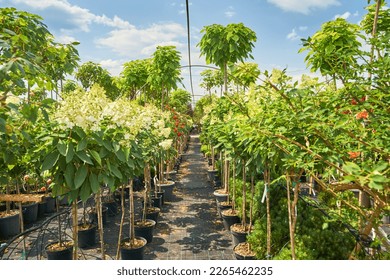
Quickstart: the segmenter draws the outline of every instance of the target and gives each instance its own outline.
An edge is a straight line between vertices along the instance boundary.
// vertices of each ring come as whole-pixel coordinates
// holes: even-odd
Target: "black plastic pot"
[[[160,208],[154,207],[153,210],[154,210],[153,212],[147,211],[146,215],[146,219],[152,220],[156,222],[156,225],[158,221],[158,217],[160,212]]]
[[[48,213],[52,213],[56,211],[56,199],[54,197],[48,196],[46,198],[46,207],[45,212]]]
[[[217,203],[220,202],[224,202],[228,200],[228,198],[229,194],[225,193],[222,193],[218,191],[222,190],[224,189],[220,189],[213,192],[214,197],[215,196]]]
[[[94,224],[89,227],[90,228],[84,229],[78,229],[78,247],[81,248],[86,248],[93,247],[96,243],[96,234],[97,226]]]
[[[238,260],[256,260],[256,257],[254,256],[246,256],[239,254],[236,250],[236,249],[239,244],[237,245],[235,245],[233,249],[233,253],[237,261]]]
[[[97,211],[93,211],[89,213],[89,222],[94,224],[98,224],[98,216],[96,212]],[[102,216],[103,224],[104,226],[107,222],[107,218],[108,208],[104,206],[102,206]]]
[[[232,205],[230,204],[221,204],[221,202],[217,202],[217,211],[220,218],[222,218],[221,212],[225,210],[233,208],[232,207]]]
[[[167,181],[169,182],[165,184],[161,184],[161,190],[164,190],[165,192],[164,197],[164,201],[172,201],[173,199],[173,191],[175,184],[175,182],[171,181]]]
[[[5,240],[14,236],[20,233],[20,229],[19,214],[20,213],[16,212],[13,215],[5,217],[0,218],[0,240]]]
[[[232,236],[233,245],[235,246],[239,244],[240,243],[246,242],[246,237],[247,239],[248,232],[242,232],[234,231],[233,226],[233,224],[230,228],[230,229]]]
[[[22,205],[23,215],[23,220],[25,224],[30,224],[35,222],[36,220],[37,222],[38,214],[38,203],[32,203],[30,204]]]
[[[142,240],[143,244],[141,247],[137,248],[128,248],[124,246],[124,243],[129,241],[129,238],[122,240],[120,249],[121,257],[122,260],[143,260],[144,256],[144,250],[147,243],[147,240],[144,238],[140,237],[136,237],[137,240]]]
[[[232,225],[240,222],[240,218],[236,215],[232,216],[233,215],[226,215],[226,213],[225,212],[230,210],[225,210],[221,212],[221,214],[223,221],[224,228],[229,231],[230,231],[230,226]]]
[[[134,231],[135,231],[135,235],[141,237],[145,238],[148,243],[152,242],[153,238],[153,231],[156,224],[156,223],[154,220],[146,219],[146,223],[147,222],[150,224],[145,226],[143,225],[137,225],[138,220],[135,224]]]
[[[107,215],[110,216],[115,216],[118,212],[118,203],[117,205],[116,201],[111,201],[107,202],[104,202],[103,205],[105,207],[107,207]]]
[[[39,203],[38,204],[38,217],[43,217],[46,212],[47,203],[45,199],[43,202]]]
[[[165,190],[160,191],[162,192],[157,192],[157,196],[161,197],[161,206],[165,205],[164,204],[164,198]],[[157,207],[159,206],[154,206]]]
[[[63,250],[55,251],[49,250],[49,248],[48,247],[56,242],[52,243],[51,243],[46,246],[45,249],[47,255],[47,259],[50,260],[72,260],[72,256],[73,246],[71,246],[61,249]]]

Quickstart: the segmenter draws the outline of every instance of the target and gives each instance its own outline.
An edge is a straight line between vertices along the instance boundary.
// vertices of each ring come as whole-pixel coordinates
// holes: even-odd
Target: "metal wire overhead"
[[[189,6],[189,2],[190,1],[186,0],[186,10],[187,28],[187,35],[188,53],[189,72],[190,78],[190,85],[192,97],[192,101],[193,107],[195,104],[195,97],[193,87],[192,69],[191,56],[191,48],[190,29],[190,23]]]

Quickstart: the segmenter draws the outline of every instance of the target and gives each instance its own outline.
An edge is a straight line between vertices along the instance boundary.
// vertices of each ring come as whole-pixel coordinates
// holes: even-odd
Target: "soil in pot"
[[[249,243],[245,242],[241,243],[240,243],[233,248],[234,255],[237,260],[254,260],[256,259],[256,255],[255,252],[250,249]]]
[[[57,243],[59,242],[55,242],[48,244],[45,248],[45,250],[47,255],[47,259],[50,260],[72,260],[73,242],[68,241],[61,244]]]
[[[125,239],[121,241],[121,248],[120,246],[121,258],[123,260],[143,260],[144,256],[144,249],[147,243],[147,239],[140,237],[135,237],[135,241],[134,244],[130,244],[129,239],[129,238]]]
[[[233,208],[232,207],[232,206],[231,202],[224,201],[222,202],[217,202],[217,211],[220,218],[222,218],[221,213],[221,212],[225,210]]]
[[[156,225],[158,221],[158,217],[160,212],[160,208],[155,207],[151,207],[146,209],[146,219],[152,220],[156,222]]]
[[[82,248],[86,248],[93,247],[96,243],[96,234],[97,226],[94,224],[86,224],[84,225],[82,224],[78,226],[78,247]]]
[[[240,243],[246,242],[247,235],[248,235],[250,230],[249,225],[244,226],[240,223],[235,223],[237,224],[233,224],[230,228],[232,235],[233,244],[234,246],[239,244]]]
[[[30,204],[26,204],[22,205],[23,215],[23,220],[25,224],[30,224],[35,222],[36,220],[37,222],[38,214],[38,203],[28,203]]]
[[[219,202],[223,202],[228,200],[228,198],[229,194],[227,193],[226,193],[225,189],[218,189],[214,191],[213,194],[215,196],[217,203]]]
[[[240,222],[240,219],[238,215],[238,212],[231,209],[229,209],[222,211],[221,214],[223,221],[224,228],[229,231],[230,230],[230,226],[232,225]]]
[[[13,210],[9,212],[11,213],[1,212],[0,213],[0,240],[5,240],[14,236],[20,233],[20,231],[19,212],[14,210]]]
[[[153,231],[156,224],[157,223],[153,220],[147,219],[145,221],[139,220],[135,221],[135,225],[134,229],[135,231],[135,235],[141,237],[145,238],[148,243],[152,242],[153,238]]]

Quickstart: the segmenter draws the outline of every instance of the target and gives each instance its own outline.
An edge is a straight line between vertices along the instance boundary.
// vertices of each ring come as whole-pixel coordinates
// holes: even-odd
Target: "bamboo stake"
[[[290,188],[290,182],[291,184],[289,173],[286,173],[286,177],[287,193],[287,204],[288,210],[289,226],[290,238],[291,250],[292,260],[296,260],[295,251],[295,241],[292,224],[292,215],[291,211],[292,211],[291,207]]]
[[[266,205],[267,225],[267,257],[268,259],[271,255],[271,240],[272,236],[271,227],[271,221],[270,202],[270,190],[269,192],[270,184],[270,171],[268,168],[267,163],[266,166],[265,173],[264,180],[265,178],[266,198]]]
[[[242,197],[242,225],[245,229],[246,225],[246,175],[245,160],[243,160],[243,165],[242,169],[243,173],[243,180]]]
[[[135,238],[134,219],[134,204],[133,185],[133,180],[131,179],[129,183],[129,187],[130,189],[129,194],[130,210],[129,208],[130,220],[129,233],[130,241],[130,245],[131,247],[133,243],[134,245]]]
[[[102,260],[105,260],[105,253],[104,242],[103,225],[102,210],[101,195],[101,191],[100,187],[98,191],[96,194],[96,208],[98,219],[98,223],[99,233],[101,248]]]
[[[119,230],[118,239],[116,256],[116,260],[119,260],[120,256],[120,248],[122,237],[123,231],[123,227],[125,216],[125,203],[124,190],[124,186],[122,186],[121,191],[121,217]]]
[[[78,226],[77,207],[77,202],[75,199],[72,204],[72,214],[73,222],[72,220],[73,226],[73,260],[77,260],[78,258]]]

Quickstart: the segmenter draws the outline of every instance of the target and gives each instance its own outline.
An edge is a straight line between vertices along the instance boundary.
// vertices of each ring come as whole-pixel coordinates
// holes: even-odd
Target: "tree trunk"
[[[102,260],[105,260],[105,251],[104,244],[103,225],[102,209],[101,196],[101,191],[100,187],[98,191],[96,194],[96,208],[98,219],[98,227],[100,240],[101,248]]]
[[[224,66],[224,94],[227,94],[228,90],[228,85],[227,70],[227,63],[225,63]]]
[[[292,259],[294,260],[296,259],[295,250],[295,240],[293,227],[292,214],[291,204],[290,193],[290,183],[291,183],[289,174],[287,172],[286,176],[287,194],[287,203],[288,211],[289,225],[290,239],[291,251]]]
[[[78,224],[77,205],[77,201],[73,201],[72,206],[72,214],[73,222],[72,220],[73,226],[73,260],[78,260]]]
[[[120,247],[122,238],[124,219],[125,221],[125,204],[124,187],[126,186],[122,186],[121,191],[121,217],[119,230],[118,239],[116,256],[116,260],[119,260],[120,256]]]
[[[266,206],[267,226],[267,257],[268,259],[271,255],[271,242],[272,238],[271,225],[271,221],[270,202],[270,190],[269,192],[270,184],[270,171],[266,165],[265,173],[264,176],[265,190],[264,190],[266,193]]]
[[[243,171],[243,180],[242,197],[242,226],[245,227],[246,225],[246,175],[245,160],[243,160],[242,173]]]
[[[133,180],[131,179],[129,183],[129,189],[130,187],[129,196],[129,201],[130,205],[129,209],[130,219],[130,224],[129,228],[130,228],[129,232],[130,242],[131,245],[134,244],[135,238],[134,219],[135,221],[134,214],[134,203],[133,184]]]

